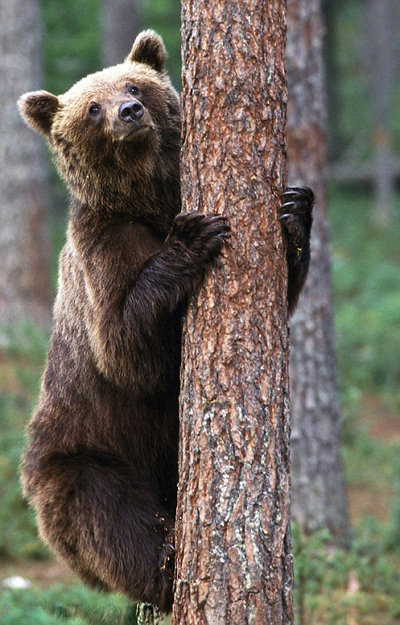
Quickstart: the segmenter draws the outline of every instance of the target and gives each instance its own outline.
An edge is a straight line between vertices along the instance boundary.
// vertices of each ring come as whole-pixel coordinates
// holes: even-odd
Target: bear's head
[[[179,98],[164,69],[166,53],[162,39],[153,31],[147,30],[138,35],[126,60],[117,66],[107,68],[82,79],[63,95],[57,97],[46,91],[29,92],[21,97],[18,104],[22,117],[32,128],[45,136],[54,155],[60,172],[77,198],[86,203],[105,203],[128,202],[131,198],[135,181],[151,176],[157,171],[159,176],[179,176],[178,168],[180,133]]]

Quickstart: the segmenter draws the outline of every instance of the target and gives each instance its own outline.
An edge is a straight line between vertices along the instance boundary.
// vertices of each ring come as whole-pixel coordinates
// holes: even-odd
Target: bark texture
[[[17,110],[16,101],[21,94],[27,91],[41,88],[43,84],[41,71],[40,44],[41,37],[40,26],[39,3],[35,0],[0,0],[1,107],[0,112],[0,325],[23,321],[28,321],[44,325],[48,323],[50,316],[49,260],[49,244],[46,209],[49,203],[44,146],[42,140],[26,127]]]
[[[198,297],[190,305],[184,333],[181,410],[180,480],[177,517],[177,565],[173,623],[189,625],[292,623],[292,565],[289,526],[289,432],[286,306],[286,263],[277,211],[285,177],[285,16],[283,0],[223,0],[217,3],[184,1],[183,6],[183,138],[182,173],[184,209],[226,214],[232,229],[232,240],[217,268],[210,272]]]
[[[102,29],[104,35],[102,45],[103,62],[104,66],[112,66],[122,62],[128,54],[137,35],[141,29],[140,8],[141,4],[141,0],[102,0]]]
[[[307,283],[300,299],[300,305],[291,323],[291,355],[290,366],[292,422],[293,516],[307,533],[327,526],[336,536],[347,537],[349,528],[345,501],[344,484],[339,445],[340,411],[336,378],[332,291],[326,193],[326,101],[323,56],[323,40],[324,30],[321,18],[321,0],[288,0],[288,31],[287,64],[289,93],[287,134],[290,184],[306,184],[314,190],[316,200],[311,246],[311,260]]]

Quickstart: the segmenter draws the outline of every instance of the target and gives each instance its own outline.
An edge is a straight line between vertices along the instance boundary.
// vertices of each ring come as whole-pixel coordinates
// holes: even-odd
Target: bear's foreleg
[[[176,216],[171,231],[163,245],[158,251],[148,258],[140,269],[133,284],[129,284],[123,297],[118,293],[114,297],[105,293],[100,298],[106,303],[97,313],[93,323],[95,337],[92,341],[99,368],[106,377],[120,385],[130,386],[135,385],[153,393],[167,385],[165,376],[179,369],[180,321],[179,310],[202,281],[207,267],[220,253],[224,242],[229,235],[229,228],[225,219],[219,216],[205,216],[199,213],[189,213]],[[177,349],[171,350],[171,345]]]

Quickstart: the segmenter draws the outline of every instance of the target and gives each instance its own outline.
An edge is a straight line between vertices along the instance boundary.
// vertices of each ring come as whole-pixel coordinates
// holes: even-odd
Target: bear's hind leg
[[[136,473],[122,460],[100,452],[83,452],[74,455],[52,457],[43,463],[39,471],[33,500],[37,508],[41,532],[45,539],[89,585],[123,593],[134,601],[141,601],[155,604],[164,612],[171,611],[173,598],[172,589],[173,581],[174,549],[171,543],[173,534],[173,522],[158,504],[155,493],[146,483],[143,477]]]

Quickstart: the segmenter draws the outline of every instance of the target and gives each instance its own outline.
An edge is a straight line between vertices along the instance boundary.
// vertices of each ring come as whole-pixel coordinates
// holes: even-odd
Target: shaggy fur
[[[90,586],[124,593],[131,599],[154,603],[167,613],[172,607],[173,537],[177,477],[178,411],[181,316],[188,298],[201,282],[207,267],[219,254],[229,229],[224,219],[193,213],[178,215],[180,208],[179,170],[180,120],[178,97],[164,70],[165,50],[161,39],[150,30],[138,36],[126,62],[84,78],[60,98],[43,91],[25,94],[18,103],[24,120],[47,138],[59,170],[70,188],[72,202],[67,241],[60,258],[59,285],[55,306],[52,338],[38,406],[29,428],[29,445],[23,460],[23,482],[26,495],[36,509],[41,536]],[[282,214],[289,240],[290,308],[296,300],[306,272],[307,258],[299,274],[299,248],[308,249],[311,205],[303,190],[294,190]]]

